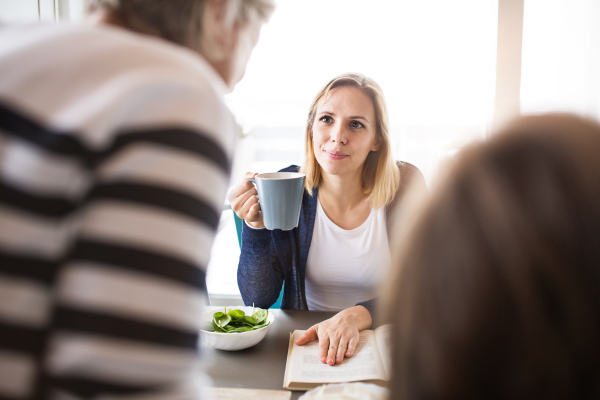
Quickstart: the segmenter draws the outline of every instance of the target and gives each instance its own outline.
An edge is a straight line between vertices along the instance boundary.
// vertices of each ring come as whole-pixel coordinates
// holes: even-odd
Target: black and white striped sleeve
[[[108,148],[90,156],[91,184],[74,220],[74,240],[57,279],[56,303],[47,357],[47,367],[52,387],[84,398],[103,395],[174,391],[189,385],[198,374],[197,346],[201,312],[205,299],[205,273],[229,178],[230,154],[215,137],[221,132],[208,132],[193,126],[165,126],[158,128],[127,129],[119,133]]]
[[[197,344],[202,306],[205,301],[205,272],[228,184],[232,155],[237,134],[233,116],[224,104],[225,84],[206,60],[192,52],[159,39],[106,26],[43,24],[2,29],[0,44],[0,399],[31,399],[61,391],[70,399],[174,398],[173,391],[197,393],[198,361]]]

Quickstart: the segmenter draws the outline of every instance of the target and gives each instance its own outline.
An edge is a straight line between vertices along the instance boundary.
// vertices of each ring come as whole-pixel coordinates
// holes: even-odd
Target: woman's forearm
[[[259,307],[264,308],[270,307],[277,299],[281,290],[283,279],[276,257],[272,257],[271,251],[271,236],[269,231],[265,230],[254,230],[245,226],[244,227],[242,242],[243,242],[237,274],[238,280],[238,286],[245,304],[254,304]]]

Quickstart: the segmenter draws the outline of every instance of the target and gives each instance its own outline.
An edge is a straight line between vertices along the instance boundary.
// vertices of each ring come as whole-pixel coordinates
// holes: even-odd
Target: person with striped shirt
[[[0,399],[124,399],[201,398],[198,346],[201,309],[205,299],[205,270],[227,189],[237,126],[222,97],[240,80],[263,23],[267,21],[274,7],[273,0],[91,0],[91,24],[57,25],[0,26]]]

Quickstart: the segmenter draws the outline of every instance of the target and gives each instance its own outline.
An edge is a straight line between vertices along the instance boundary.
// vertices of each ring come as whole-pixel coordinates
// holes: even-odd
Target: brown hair
[[[600,125],[566,114],[522,118],[485,143],[472,146],[460,154],[449,172],[405,231],[396,238],[401,245],[394,255],[395,276],[389,290],[387,317],[394,319],[393,377],[390,382],[393,399],[536,399],[597,398],[600,394]]]
[[[88,13],[100,10],[106,11],[115,22],[128,29],[142,33],[155,35],[197,51],[203,49],[203,53],[216,51],[209,37],[203,34],[203,12],[208,0],[88,0]],[[266,22],[274,9],[274,0],[229,0],[228,19],[232,24],[237,22],[245,24],[257,21]]]
[[[312,189],[319,186],[322,182],[322,170],[316,159],[313,148],[312,133],[318,103],[323,98],[327,98],[329,91],[337,87],[348,86],[358,88],[371,99],[374,107],[376,120],[376,139],[381,143],[378,151],[371,151],[368,155],[363,166],[362,179],[363,192],[370,195],[369,199],[373,208],[379,208],[391,203],[399,187],[400,179],[398,168],[392,157],[387,108],[383,92],[377,83],[373,80],[360,74],[350,73],[341,75],[333,79],[322,88],[312,102],[308,115],[305,133],[305,161],[301,171],[306,174],[305,188],[312,196]]]

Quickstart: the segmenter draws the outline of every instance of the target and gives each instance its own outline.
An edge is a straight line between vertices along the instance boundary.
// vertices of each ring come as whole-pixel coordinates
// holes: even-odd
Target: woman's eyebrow
[[[357,120],[361,120],[365,122],[370,125],[370,121],[366,118],[362,116],[358,115],[360,116],[350,116],[349,119]]]
[[[362,120],[369,124],[370,124],[370,121],[366,118],[363,116],[357,115],[359,116],[351,116],[347,118],[352,119],[357,119]],[[318,112],[318,116],[324,115],[328,115],[335,116],[335,113],[334,113],[330,111],[325,110]]]

